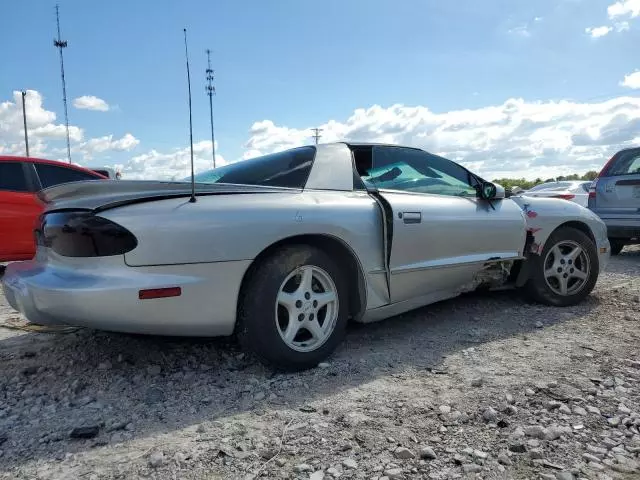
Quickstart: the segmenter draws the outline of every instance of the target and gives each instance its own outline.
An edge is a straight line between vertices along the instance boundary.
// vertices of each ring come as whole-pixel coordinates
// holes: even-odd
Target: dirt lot
[[[512,292],[471,295],[432,306],[377,324],[351,328],[346,341],[329,363],[299,375],[274,374],[242,355],[229,340],[140,337],[79,330],[69,333],[36,333],[0,328],[0,478],[15,479],[243,479],[247,478],[356,479],[442,478],[567,479],[640,478],[640,248],[628,248],[610,264],[588,301],[575,308],[555,309],[526,303]],[[5,303],[0,303],[0,323],[22,324]]]

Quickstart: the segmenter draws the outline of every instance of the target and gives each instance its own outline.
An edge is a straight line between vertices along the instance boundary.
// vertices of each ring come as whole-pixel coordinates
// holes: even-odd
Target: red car
[[[38,218],[44,207],[37,194],[41,189],[68,182],[88,180],[107,179],[105,176],[87,169],[61,162],[26,157],[8,156],[0,156],[0,262],[28,260],[35,256],[35,244],[33,231]]]

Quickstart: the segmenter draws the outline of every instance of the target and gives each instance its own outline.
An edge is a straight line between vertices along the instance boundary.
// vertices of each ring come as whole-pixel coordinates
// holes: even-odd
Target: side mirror
[[[500,185],[489,182],[483,182],[480,186],[479,190],[480,198],[486,200],[501,199],[505,198],[505,189]]]

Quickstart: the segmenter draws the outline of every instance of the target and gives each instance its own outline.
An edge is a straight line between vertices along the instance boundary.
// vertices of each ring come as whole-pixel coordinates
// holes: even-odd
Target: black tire
[[[541,255],[534,255],[529,259],[531,271],[530,277],[524,287],[525,291],[531,299],[543,304],[561,307],[575,305],[584,300],[592,291],[597,281],[599,273],[599,261],[596,247],[593,241],[582,231],[569,227],[561,227],[552,233],[546,243]],[[548,284],[545,278],[545,267],[544,263],[550,250],[560,242],[569,240],[579,244],[588,257],[589,265],[589,273],[582,287],[573,294],[563,295],[555,292]]]
[[[315,367],[329,356],[343,340],[348,320],[348,286],[344,275],[336,263],[323,250],[307,245],[294,245],[281,248],[253,268],[243,286],[240,298],[238,321],[236,331],[237,337],[242,347],[255,355],[265,364],[275,369],[287,371],[300,371]],[[315,350],[307,352],[296,351],[284,342],[276,324],[276,300],[282,284],[288,276],[298,268],[307,265],[318,267],[327,273],[333,282],[337,291],[338,311],[334,329],[326,341]]]
[[[609,238],[610,245],[611,251],[611,255],[619,255],[624,247],[625,245],[625,240],[621,239],[615,239]]]

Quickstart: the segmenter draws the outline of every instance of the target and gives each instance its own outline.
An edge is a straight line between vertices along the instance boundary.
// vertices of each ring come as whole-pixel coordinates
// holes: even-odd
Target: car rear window
[[[222,183],[271,186],[294,188],[304,188],[312,166],[316,151],[315,147],[307,146],[262,156],[251,159],[239,161],[195,175],[195,181],[199,183]],[[188,181],[191,177],[186,177],[183,181]]]
[[[99,177],[80,171],[70,168],[69,168],[46,164],[36,164],[36,169],[43,188],[47,188],[55,185],[77,181],[95,180],[99,178]]]
[[[29,190],[26,178],[22,164],[18,162],[12,162],[0,161],[0,190],[23,192],[28,192]]]
[[[636,174],[640,174],[640,150],[632,150],[634,151],[621,152],[619,156],[609,167],[605,175],[608,176],[612,176]]]

